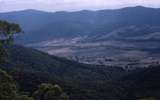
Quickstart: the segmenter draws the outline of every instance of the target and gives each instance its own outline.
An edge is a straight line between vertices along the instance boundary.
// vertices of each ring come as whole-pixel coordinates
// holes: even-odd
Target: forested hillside
[[[51,56],[42,52],[33,49],[15,45],[16,46],[8,46],[7,48],[8,54],[9,56],[6,64],[4,64],[5,68],[4,69],[6,70],[13,75],[13,76],[22,86],[25,91],[33,91],[35,90],[37,85],[41,83],[45,83],[47,82],[60,84],[62,86],[66,89],[71,96],[71,98],[75,98],[79,100],[81,98],[91,98],[96,100],[101,94],[100,90],[103,90],[104,84],[109,84],[105,86],[108,87],[113,86],[110,82],[121,77],[125,74],[128,73],[122,68],[118,67],[106,66],[90,65],[78,63],[74,61],[66,60],[66,59],[53,56]],[[106,96],[104,95],[108,93],[104,93],[103,95],[102,93],[102,99],[104,98],[105,100]]]
[[[82,64],[53,56],[49,56],[49,55],[30,48],[26,48],[21,46],[10,46],[12,47],[7,47],[10,55],[7,64],[3,65],[7,67],[0,67],[10,73],[17,82],[21,91],[24,91],[31,94],[35,92],[39,84],[46,83],[59,84],[70,97],[71,100],[77,99],[78,100],[106,100],[106,99],[111,100],[115,99],[116,100],[134,100],[137,98],[159,98],[159,90],[160,92],[159,83],[159,66],[152,66],[148,68],[140,68],[132,70],[125,70],[120,67],[110,66],[102,66],[90,65]],[[20,56],[14,56],[18,54]]]

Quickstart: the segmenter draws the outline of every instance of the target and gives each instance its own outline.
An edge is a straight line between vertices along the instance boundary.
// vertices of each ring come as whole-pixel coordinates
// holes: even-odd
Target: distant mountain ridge
[[[66,57],[70,59],[85,63],[112,65],[121,65],[122,67],[127,66],[138,66],[142,67],[147,66],[151,64],[157,64],[157,62],[160,62],[159,56],[160,44],[160,9],[158,8],[150,8],[139,6],[134,7],[129,7],[120,9],[110,10],[91,11],[85,10],[74,12],[54,12],[56,13],[33,10],[27,10],[14,12],[4,13],[0,13],[0,19],[6,20],[20,24],[25,33],[20,35],[15,39],[17,43],[32,47],[50,54],[59,56]]]
[[[0,13],[0,19],[8,20],[14,22],[15,22],[21,25],[25,32],[25,34],[18,39],[21,43],[34,43],[52,39],[57,38],[71,38],[81,36],[102,36],[107,34],[113,31],[123,27],[135,25],[136,26],[150,25],[151,26],[159,26],[160,24],[159,15],[160,17],[160,10],[157,8],[148,8],[140,6],[136,6],[138,7],[131,7],[113,10],[88,11],[86,10],[75,12],[56,12],[54,13],[41,11],[33,10],[28,10],[12,12],[4,13]]]

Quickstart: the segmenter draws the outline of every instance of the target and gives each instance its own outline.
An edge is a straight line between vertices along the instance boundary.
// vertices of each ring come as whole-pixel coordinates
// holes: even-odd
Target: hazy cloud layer
[[[129,6],[134,6],[139,5],[151,7],[160,7],[160,0],[0,0],[0,10],[1,12],[8,11],[18,10],[31,9],[36,9],[48,11],[63,11],[61,10],[73,11],[85,9],[95,10],[100,9],[111,9],[124,7]]]

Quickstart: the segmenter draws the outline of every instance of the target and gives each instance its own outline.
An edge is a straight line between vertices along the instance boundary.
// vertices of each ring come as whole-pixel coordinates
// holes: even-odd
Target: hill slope
[[[103,66],[91,65],[83,64],[57,57],[48,55],[48,54],[29,48],[24,47],[15,45],[16,46],[7,47],[9,58],[6,64],[4,64],[2,68],[7,71],[13,76],[15,80],[17,80],[20,86],[22,91],[34,91],[39,84],[41,83],[45,83],[47,82],[60,84],[71,96],[72,100],[76,99],[79,100],[83,98],[87,100],[95,100],[101,96],[102,100],[105,100],[107,96],[111,95],[112,94],[113,96],[115,92],[108,94],[109,92],[110,91],[105,91],[106,89],[107,88],[115,85],[110,83],[112,80],[117,79],[125,74],[126,72],[123,68],[117,67]],[[106,87],[103,86],[107,83],[108,85],[104,86]],[[106,92],[102,93],[101,90]]]
[[[109,80],[111,75],[112,79],[114,76],[112,78],[112,74],[117,74],[116,77],[120,73],[124,71],[122,69],[117,67],[113,68],[108,66],[109,67],[101,66],[91,65],[83,64],[61,58],[53,56],[51,56],[42,52],[30,48],[26,48],[21,46],[12,46],[11,48],[10,46],[8,50],[9,54],[9,58],[8,62],[14,67],[18,67],[25,70],[26,71],[40,72],[47,73],[53,76],[56,75],[62,78],[62,77],[67,79],[70,80],[75,80],[73,79],[80,80],[92,80],[90,81],[97,80],[95,81],[102,80]],[[109,72],[113,71],[112,72],[112,73]]]
[[[29,91],[31,92],[35,90],[37,85],[41,83],[45,83],[47,82],[60,84],[71,97],[71,100],[77,99],[78,100],[107,100],[105,99],[112,100],[125,100],[130,99],[128,100],[143,98],[151,98],[149,97],[159,98],[159,93],[160,89],[159,82],[160,82],[159,78],[159,70],[160,72],[159,66],[155,67],[144,68],[140,68],[133,70],[126,71],[119,67],[100,66],[83,64],[57,57],[49,55],[39,51],[33,49],[20,46],[15,46],[7,47],[9,56],[8,63],[4,64],[2,68],[8,71],[18,83],[21,87],[21,91]]]
[[[138,69],[133,71],[124,77],[123,77],[121,81],[123,81],[123,86],[127,87],[126,88],[126,89],[130,95],[131,99],[132,97],[137,98],[148,98],[153,97],[157,99],[158,100],[160,97],[160,84],[159,86],[160,81],[159,76],[160,76],[159,71],[160,73],[160,67],[158,66],[152,66],[148,68]]]

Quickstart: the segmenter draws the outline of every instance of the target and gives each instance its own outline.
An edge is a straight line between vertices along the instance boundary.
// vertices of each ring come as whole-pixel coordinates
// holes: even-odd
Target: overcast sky
[[[54,12],[57,11],[74,11],[87,9],[90,10],[107,9],[113,9],[125,7],[130,6],[136,6],[138,5],[150,7],[160,8],[160,0],[0,0],[0,12],[17,11],[17,10],[32,9],[36,9],[41,10]]]

